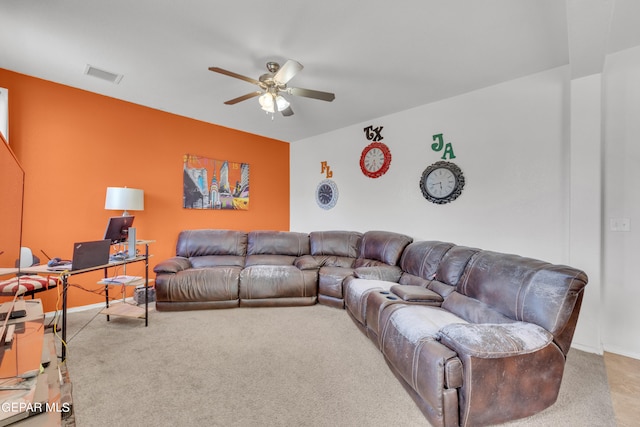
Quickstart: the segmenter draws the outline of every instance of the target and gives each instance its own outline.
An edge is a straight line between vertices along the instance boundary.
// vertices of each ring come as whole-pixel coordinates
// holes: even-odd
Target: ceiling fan
[[[246,81],[258,86],[262,89],[224,102],[227,105],[232,105],[259,96],[259,102],[263,110],[269,113],[281,112],[285,116],[292,116],[293,112],[288,101],[280,94],[283,93],[331,102],[335,99],[335,95],[332,93],[293,87],[288,87],[287,84],[299,71],[303,69],[303,65],[296,61],[288,59],[282,67],[276,62],[267,62],[266,67],[269,72],[260,76],[257,80],[217,67],[209,67],[209,70],[215,72]]]

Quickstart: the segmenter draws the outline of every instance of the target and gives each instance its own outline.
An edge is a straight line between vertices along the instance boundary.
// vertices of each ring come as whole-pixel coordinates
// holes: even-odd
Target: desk
[[[122,260],[112,261],[107,264],[92,267],[79,270],[70,270],[59,272],[50,271],[46,265],[42,265],[25,268],[20,270],[21,273],[34,274],[44,274],[52,276],[58,275],[62,284],[63,294],[62,321],[62,339],[63,341],[61,361],[66,361],[66,344],[67,322],[67,299],[68,281],[69,277],[76,275],[100,270],[104,270],[104,278],[108,277],[107,272],[109,268],[121,266],[132,263],[141,262],[145,262],[145,287],[147,290],[144,302],[148,302],[148,275],[149,263],[148,265],[149,253],[148,248],[150,243],[155,242],[151,240],[137,240],[135,245],[144,245],[145,248],[144,255],[140,255],[133,258],[129,258]],[[145,314],[145,326],[148,326],[148,310]]]

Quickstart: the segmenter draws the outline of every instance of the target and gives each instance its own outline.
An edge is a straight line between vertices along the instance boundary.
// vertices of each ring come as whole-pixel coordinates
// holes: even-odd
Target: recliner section
[[[245,266],[240,275],[239,296],[241,306],[268,306],[311,305],[316,303],[318,282],[317,271],[317,264],[310,256],[309,238],[307,234],[290,232],[255,231],[248,234],[248,247]]]
[[[176,251],[176,256],[160,263],[155,267],[157,300],[156,304],[157,310],[182,310],[237,307],[239,303],[239,291],[240,275],[244,267],[247,250],[247,234],[243,232],[224,230],[186,230],[179,233]]]

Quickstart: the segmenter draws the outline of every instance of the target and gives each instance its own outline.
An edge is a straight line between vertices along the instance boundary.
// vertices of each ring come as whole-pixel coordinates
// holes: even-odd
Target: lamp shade
[[[107,189],[105,203],[105,209],[112,210],[124,210],[123,215],[128,215],[128,210],[144,210],[144,193],[141,189],[114,187],[108,187]]]

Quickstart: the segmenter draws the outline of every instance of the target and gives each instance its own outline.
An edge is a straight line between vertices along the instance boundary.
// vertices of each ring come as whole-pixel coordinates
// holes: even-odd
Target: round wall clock
[[[439,161],[425,168],[420,181],[420,188],[425,198],[431,202],[438,204],[444,204],[452,201],[459,197],[465,184],[465,179],[461,170],[457,165],[451,162]]]
[[[377,178],[386,173],[389,168],[391,160],[391,154],[389,148],[384,144],[380,142],[373,142],[363,149],[360,160],[360,166],[363,173],[370,178]]]
[[[325,179],[318,184],[316,191],[316,201],[319,206],[324,209],[331,209],[336,205],[338,197],[338,189],[336,184],[333,180]]]

